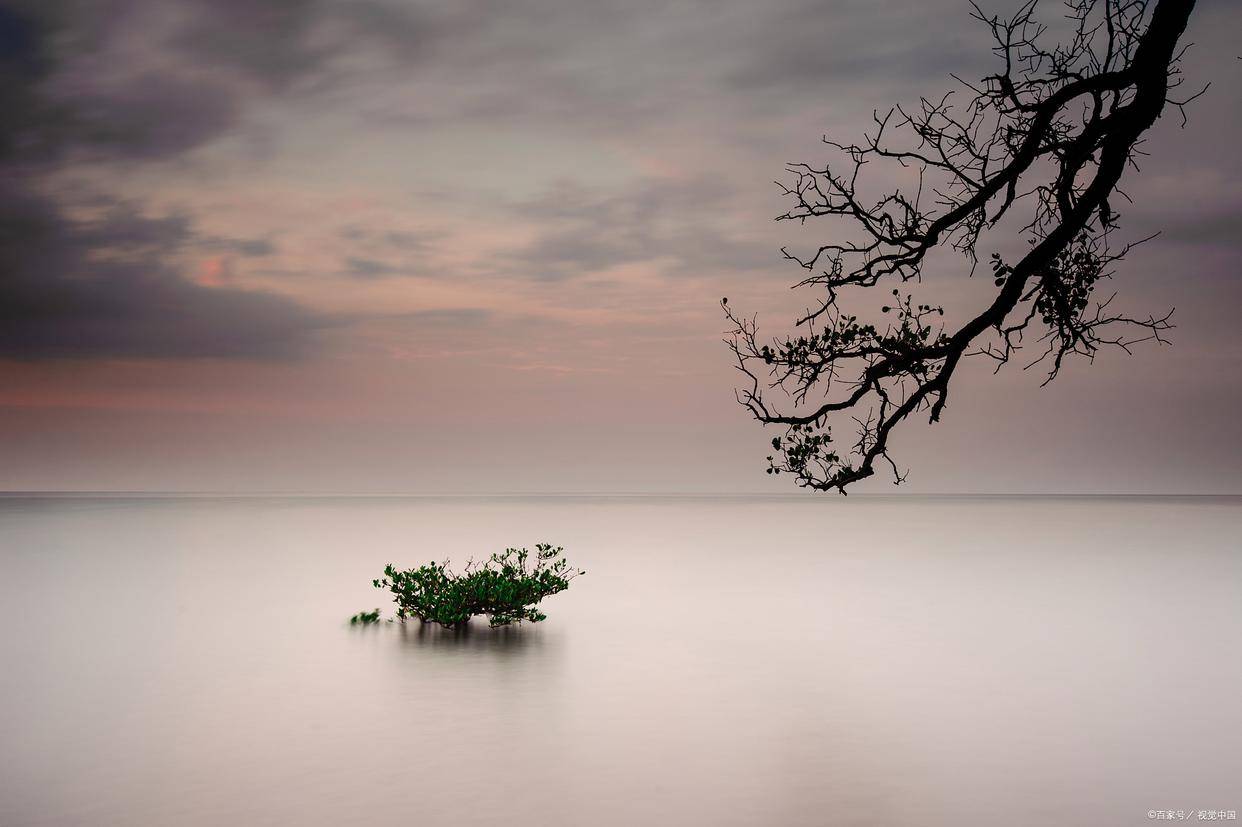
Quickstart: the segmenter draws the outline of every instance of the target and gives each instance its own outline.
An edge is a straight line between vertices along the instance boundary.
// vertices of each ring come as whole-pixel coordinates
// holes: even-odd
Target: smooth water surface
[[[836,498],[812,500],[602,498],[420,499],[9,498],[0,508],[0,825],[968,825],[1145,825],[1150,810],[1242,810],[1242,504],[1236,499],[994,499]],[[388,603],[369,583],[385,564],[468,557],[545,540],[559,544],[589,574],[544,604],[550,620],[532,627],[448,633],[414,623],[350,628],[348,615]]]

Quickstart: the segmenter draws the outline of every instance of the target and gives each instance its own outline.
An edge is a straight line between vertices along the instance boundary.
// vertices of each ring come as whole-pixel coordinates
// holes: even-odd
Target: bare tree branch
[[[1117,185],[1140,153],[1141,138],[1170,104],[1180,110],[1204,90],[1180,100],[1170,96],[1181,85],[1179,44],[1195,0],[1068,0],[1072,32],[1065,42],[1047,45],[1047,28],[1035,19],[1037,0],[1028,0],[1008,20],[988,15],[975,4],[973,15],[988,31],[1003,69],[957,92],[874,115],[874,130],[857,144],[823,140],[844,162],[844,167],[790,164],[790,180],[779,184],[793,206],[777,220],[841,219],[851,228],[853,238],[822,245],[807,256],[781,251],[808,273],[796,286],[818,289],[821,298],[796,322],[794,334],[761,341],[754,317],[743,317],[721,302],[733,329],[727,342],[745,379],[737,398],[761,423],[785,426],[784,436],[773,438],[768,473],[791,473],[801,487],[844,492],[848,485],[874,475],[877,461],[887,462],[899,484],[905,477],[887,452],[893,428],[918,411],[937,422],[946,405],[950,381],[963,356],[986,356],[1002,367],[1030,340],[1041,350],[1025,367],[1044,366],[1051,382],[1071,354],[1092,358],[1103,345],[1125,349],[1145,340],[1165,343],[1172,313],[1136,319],[1110,310],[1113,298],[1098,299],[1095,288],[1138,242],[1111,249],[1108,238],[1118,227],[1114,195],[1128,200]],[[943,307],[916,303],[904,284],[921,281],[928,255],[939,248],[957,251],[974,275],[980,240],[1003,220],[1017,221],[1030,249],[1013,263],[992,252],[989,265],[996,292],[989,304],[956,329],[945,329]],[[863,323],[842,308],[841,296],[847,289],[873,289],[890,283],[885,326]],[[864,175],[876,161],[917,172],[915,191],[865,196]],[[848,415],[858,436],[850,449],[837,448],[832,423]],[[770,395],[784,397],[786,407],[774,407]]]

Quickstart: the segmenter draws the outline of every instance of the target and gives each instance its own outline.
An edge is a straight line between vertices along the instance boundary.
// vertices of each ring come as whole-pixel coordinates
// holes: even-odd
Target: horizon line
[[[1002,492],[857,492],[844,495],[821,496],[830,493],[810,490],[779,492],[692,490],[668,491],[521,491],[378,492],[266,490],[232,491],[228,490],[60,489],[0,489],[0,499],[45,498],[70,498],[253,499],[482,499],[666,498],[731,499],[753,498],[779,500],[926,499],[1242,499],[1242,492],[1045,492],[1006,491]]]

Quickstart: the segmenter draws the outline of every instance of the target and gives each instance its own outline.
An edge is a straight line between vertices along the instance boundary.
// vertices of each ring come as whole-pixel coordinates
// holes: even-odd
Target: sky
[[[789,481],[763,474],[770,437],[737,405],[719,298],[780,330],[812,297],[788,289],[800,276],[779,251],[815,248],[833,228],[772,221],[787,208],[776,185],[789,161],[822,161],[822,138],[859,139],[875,110],[949,90],[952,72],[977,79],[993,69],[987,40],[964,1],[514,0],[97,0],[90,2],[0,1],[0,459],[0,489],[378,493],[513,492],[788,492]],[[1113,280],[1122,307],[1144,315],[1175,308],[1172,342],[1073,364],[1049,387],[1015,363],[996,375],[982,362],[960,371],[941,423],[905,425],[893,449],[911,492],[1242,493],[1242,366],[1239,162],[1241,6],[1221,0],[1200,0],[1188,31],[1187,87],[1213,83],[1182,120],[1171,112],[1151,132],[1140,167],[1122,182],[1133,203],[1119,209],[1127,237],[1162,234],[1133,253]],[[971,309],[983,296],[960,260],[945,263],[918,288],[917,299]],[[879,475],[856,490],[891,494],[891,480]],[[1012,12],[1013,1],[985,0],[989,11]]]

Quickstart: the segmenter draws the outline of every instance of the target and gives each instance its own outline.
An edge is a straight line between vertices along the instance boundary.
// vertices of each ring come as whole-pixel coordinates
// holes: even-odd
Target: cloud
[[[207,19],[219,23],[196,29],[204,37],[248,14],[247,4],[173,5],[163,4],[67,4],[20,2],[0,3],[0,102],[7,114],[0,131],[0,175],[7,183],[0,207],[0,356],[21,359],[143,357],[172,358],[288,358],[307,352],[326,320],[286,298],[265,292],[199,284],[191,276],[190,252],[212,250],[252,257],[270,255],[275,248],[266,239],[239,239],[197,234],[188,215],[147,216],[138,205],[115,200],[96,203],[49,183],[61,167],[103,162],[134,163],[177,157],[226,132],[237,120],[255,84],[285,82],[315,63],[310,52],[294,54],[302,40],[294,35],[311,4],[290,2],[266,24],[252,19],[244,30],[271,33],[284,22],[290,37],[273,41],[268,48],[238,52],[265,56],[262,66],[204,56],[202,63],[176,59],[160,49]]]
[[[562,184],[535,198],[514,203],[510,208],[515,218],[535,219],[538,230],[533,240],[496,257],[503,265],[534,278],[555,280],[601,272],[614,267],[641,262],[659,262],[661,272],[671,275],[748,272],[767,268],[779,261],[779,255],[752,232],[731,225],[720,216],[731,216],[739,193],[720,181],[706,178],[689,180],[645,179],[626,186],[609,188]]]
[[[290,358],[303,354],[314,345],[317,332],[331,323],[282,297],[264,292],[202,286],[183,276],[182,254],[197,242],[186,221],[176,218],[145,218],[127,204],[115,203],[94,218],[71,218],[53,202],[27,193],[8,194],[0,202],[0,356],[25,360],[53,358]]]
[[[354,254],[345,256],[340,272],[351,278],[365,280],[407,276],[424,276],[432,274],[426,262],[434,252],[433,243],[444,238],[442,233],[428,231],[388,230],[350,224],[338,230],[337,234]],[[417,253],[418,261],[411,260]]]
[[[546,172],[486,163],[474,199],[438,208],[461,226],[499,213],[509,222],[495,240],[437,257],[436,235],[404,228],[345,227],[338,248],[323,252],[328,270],[356,279],[438,274],[561,281],[640,263],[667,277],[745,275],[782,266],[764,215],[756,218],[737,182],[778,176],[783,150],[807,145],[772,137],[819,123],[820,112],[886,106],[895,80],[946,83],[946,75],[987,61],[986,41],[959,0],[931,2],[774,0],[759,6],[749,0],[625,1],[361,0],[131,0],[123,4],[0,0],[0,171],[11,191],[39,207],[32,217],[5,208],[0,232],[18,238],[25,217],[73,253],[57,253],[22,235],[21,248],[5,259],[0,290],[30,303],[38,292],[30,276],[37,251],[48,280],[82,312],[99,307],[96,329],[113,324],[119,342],[127,313],[146,320],[145,353],[201,353],[212,348],[199,330],[217,311],[158,335],[138,304],[235,301],[234,316],[253,301],[253,325],[269,327],[271,336],[223,336],[258,355],[303,352],[321,320],[286,298],[198,283],[186,264],[193,249],[256,259],[298,243],[272,225],[247,238],[225,238],[199,229],[203,215],[173,214],[139,203],[113,207],[113,217],[83,222],[72,188],[49,186],[60,168],[161,169],[242,129],[256,112],[299,138],[322,119],[370,134],[400,123],[431,131],[448,123],[455,131],[428,140],[433,156],[468,176],[474,155],[523,143],[534,163],[581,170],[582,183],[549,187]],[[1218,212],[1182,232],[1191,243],[1225,237],[1228,217]],[[647,176],[647,161],[678,167],[662,155],[695,155],[668,177]],[[546,159],[562,146],[587,147],[580,157]],[[104,298],[112,282],[125,299],[113,305]],[[33,336],[23,353],[35,359],[42,339]],[[441,147],[463,134],[465,149]],[[406,166],[399,155],[376,161]],[[716,162],[719,176],[701,174]]]
[[[758,6],[751,0],[689,0],[675,4],[653,0],[601,0],[587,4],[564,0],[529,0],[502,4],[473,0],[416,3],[426,24],[394,37],[415,37],[408,51],[430,57],[405,84],[408,94],[395,91],[391,83],[376,96],[358,96],[359,104],[373,121],[422,126],[443,123],[554,125],[559,129],[630,136],[688,121],[711,121],[729,129],[751,129],[745,118],[762,112],[766,118],[803,110],[826,111],[843,101],[855,105],[866,90],[884,90],[866,107],[887,105],[887,91],[911,81],[948,82],[948,72],[990,66],[981,28],[968,25],[969,5],[959,0],[929,0],[920,4],[890,0],[846,0],[827,4],[810,0],[773,0]]]
[[[403,231],[390,231],[383,234],[382,238],[385,242],[394,247],[408,251],[421,251],[426,250],[430,241],[440,237],[438,234]]]
[[[201,242],[204,248],[228,252],[241,256],[258,258],[272,255],[277,251],[275,246],[270,240],[262,238],[250,239],[204,237]]]
[[[416,322],[421,327],[438,329],[442,328],[455,329],[480,326],[489,322],[495,318],[494,312],[486,308],[470,307],[458,308],[432,308],[400,314],[386,314],[380,318],[386,321]]]
[[[0,0],[0,64],[5,70],[0,93],[6,112],[3,149],[29,163],[87,159],[123,161],[174,157],[227,133],[254,104],[297,89],[322,89],[350,75],[355,55],[382,55],[395,64],[406,64],[424,51],[419,44],[432,35],[415,12],[373,0],[360,0],[346,5],[315,0],[270,0],[260,3],[237,0],[131,0],[125,3],[82,3]]]
[[[372,259],[357,257],[348,257],[345,261],[346,268],[345,272],[351,277],[363,279],[375,278],[397,274],[401,272],[399,268]]]
[[[987,58],[986,30],[965,18],[969,8],[959,3],[878,2],[874,0],[848,0],[830,5],[819,2],[787,2],[755,20],[742,40],[732,45],[740,59],[723,73],[726,83],[741,90],[803,96],[828,83],[846,78],[856,85],[924,78],[947,81],[951,72],[970,74],[987,67],[980,58]],[[957,40],[965,28],[965,38],[978,43],[980,48],[964,50],[945,49],[946,42]],[[878,107],[887,103],[877,100],[874,105]]]

